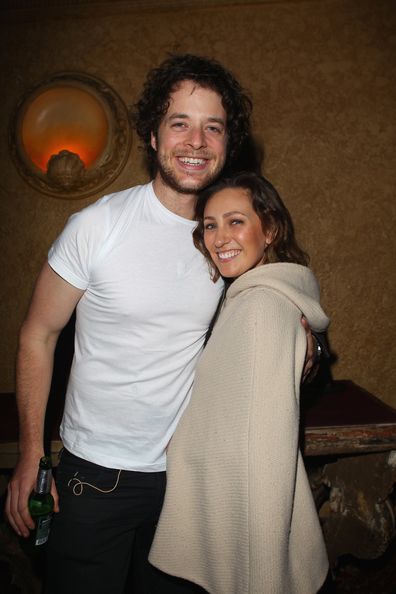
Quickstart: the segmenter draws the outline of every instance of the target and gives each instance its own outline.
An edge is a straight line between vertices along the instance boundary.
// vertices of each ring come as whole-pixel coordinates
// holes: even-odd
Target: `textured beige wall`
[[[331,317],[330,342],[338,360],[333,369],[335,378],[350,378],[396,407],[395,289],[395,223],[396,149],[395,126],[396,64],[396,6],[394,0],[278,1],[243,3],[226,6],[205,6],[175,9],[176,1],[168,8],[134,9],[136,3],[124,1],[89,11],[71,7],[44,14],[37,11],[5,11],[0,26],[0,51],[6,62],[1,69],[2,107],[0,114],[0,168],[1,239],[0,262],[2,272],[1,309],[0,392],[14,390],[13,365],[18,331],[36,276],[50,244],[71,214],[99,196],[73,202],[51,198],[29,188],[17,173],[8,155],[6,132],[10,116],[19,97],[33,84],[59,71],[78,70],[106,80],[128,104],[135,100],[148,69],[160,62],[169,50],[194,52],[215,57],[229,67],[249,90],[254,102],[254,120],[257,139],[265,146],[265,172],[280,190],[294,217],[300,241],[311,254],[313,267],[320,280],[324,305]],[[146,180],[135,137],[130,162],[108,190],[112,191]]]

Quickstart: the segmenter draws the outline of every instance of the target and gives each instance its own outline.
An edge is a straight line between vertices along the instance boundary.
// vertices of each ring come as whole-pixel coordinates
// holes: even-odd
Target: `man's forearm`
[[[57,336],[53,335],[45,339],[31,334],[28,329],[22,328],[17,359],[17,402],[19,417],[19,447],[21,455],[39,457],[43,454],[43,439],[45,412],[52,378],[53,360]]]
[[[84,292],[71,285],[53,271],[47,262],[43,267],[38,278],[28,313],[21,330],[17,362],[17,402],[19,414],[20,430],[19,440],[20,454],[19,460],[8,486],[6,505],[6,513],[10,523],[17,533],[26,537],[34,525],[28,509],[28,500],[36,479],[38,463],[43,451],[43,440],[45,413],[51,384],[55,346],[60,332],[66,324]],[[56,488],[53,482],[51,491],[55,501],[55,512],[58,508]]]

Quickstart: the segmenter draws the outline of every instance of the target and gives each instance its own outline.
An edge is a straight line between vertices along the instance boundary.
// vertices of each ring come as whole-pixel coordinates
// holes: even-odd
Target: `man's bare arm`
[[[34,486],[40,457],[43,455],[43,437],[45,413],[52,377],[54,351],[59,334],[68,321],[84,291],[73,287],[53,271],[46,262],[38,278],[28,313],[21,328],[17,361],[17,388],[16,392],[19,417],[19,441],[20,457],[9,485],[6,506],[8,520],[17,533],[26,537],[34,525],[27,508],[28,498]],[[55,509],[58,509],[57,492],[53,484],[53,493],[55,500]]]

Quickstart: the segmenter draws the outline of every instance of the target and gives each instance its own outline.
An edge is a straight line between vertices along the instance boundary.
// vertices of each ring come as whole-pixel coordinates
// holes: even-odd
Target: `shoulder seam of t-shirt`
[[[92,209],[96,213],[100,208],[99,217],[103,233],[99,240],[97,237],[93,243],[91,240],[91,247],[94,246],[94,254],[89,264],[86,277],[81,277],[68,267],[63,258],[59,259],[57,253],[53,251],[53,248],[59,238],[59,236],[49,250],[48,261],[50,265],[61,277],[63,272],[67,271],[67,276],[66,280],[80,289],[86,290],[90,283],[92,276],[92,272],[106,253],[106,249],[109,244],[109,240],[115,227],[125,211],[129,203],[130,194],[141,186],[134,187],[110,194],[104,196],[72,216],[79,216],[85,211]],[[120,194],[124,194],[124,200],[121,200],[122,204],[118,205],[118,213],[113,211],[111,207],[113,198]],[[95,223],[91,223],[95,228]]]

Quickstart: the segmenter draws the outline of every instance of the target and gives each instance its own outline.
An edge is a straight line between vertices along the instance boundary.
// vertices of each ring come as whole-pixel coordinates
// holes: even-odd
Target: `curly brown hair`
[[[246,191],[251,199],[253,207],[260,219],[264,233],[271,232],[273,238],[271,243],[266,250],[264,264],[278,262],[289,262],[309,266],[309,256],[299,246],[295,237],[294,226],[289,212],[274,186],[264,177],[253,172],[243,172],[228,178],[224,179],[202,191],[199,195],[196,206],[195,217],[198,223],[193,233],[193,240],[196,247],[205,257],[209,265],[212,280],[216,282],[220,275],[212,260],[204,242],[204,213],[206,204],[211,197],[220,191],[229,188],[239,188]]]
[[[225,168],[229,168],[237,157],[242,145],[250,135],[250,117],[252,109],[251,100],[233,75],[216,60],[189,54],[172,54],[158,67],[149,72],[140,98],[131,114],[137,133],[142,141],[145,148],[151,175],[155,175],[157,168],[157,160],[156,153],[151,146],[151,133],[157,134],[158,128],[169,106],[170,95],[182,81],[189,80],[196,82],[199,86],[213,90],[221,96],[223,106],[227,115],[227,158]]]

